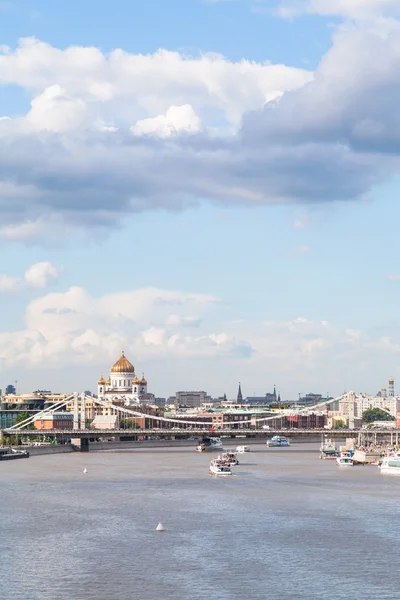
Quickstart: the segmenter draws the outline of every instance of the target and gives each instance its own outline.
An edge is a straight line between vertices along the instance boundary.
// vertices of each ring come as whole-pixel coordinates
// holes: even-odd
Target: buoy
[[[86,474],[87,473],[87,469],[85,468],[84,467],[83,473]]]
[[[156,529],[157,532],[164,532],[165,530],[161,522],[160,521]]]

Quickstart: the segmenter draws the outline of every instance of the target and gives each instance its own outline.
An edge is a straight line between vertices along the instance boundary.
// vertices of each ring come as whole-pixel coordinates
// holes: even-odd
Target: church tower
[[[241,384],[239,381],[239,385],[237,397],[237,404],[242,404],[243,402],[243,398],[241,388]]]

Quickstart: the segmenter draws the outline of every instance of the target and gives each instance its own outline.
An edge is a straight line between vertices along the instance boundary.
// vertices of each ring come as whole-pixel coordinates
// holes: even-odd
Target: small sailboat
[[[165,530],[165,529],[162,524],[160,521],[156,529],[157,532],[164,532]]]
[[[84,467],[83,474],[87,474],[87,469],[85,468]]]

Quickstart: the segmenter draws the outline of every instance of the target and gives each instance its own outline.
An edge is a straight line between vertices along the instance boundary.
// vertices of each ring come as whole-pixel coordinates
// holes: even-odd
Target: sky
[[[263,395],[275,386],[285,400],[311,392],[337,396],[347,389],[375,393],[393,376],[400,383],[399,257],[400,187],[400,3],[396,0],[113,0],[55,2],[48,0],[1,0],[0,5],[0,388],[17,381],[18,392],[28,393],[36,389],[71,392],[97,389],[97,378],[107,374],[123,348],[139,374],[144,372],[151,392],[164,398],[180,390],[204,390],[213,396],[235,397],[240,380],[244,396]]]

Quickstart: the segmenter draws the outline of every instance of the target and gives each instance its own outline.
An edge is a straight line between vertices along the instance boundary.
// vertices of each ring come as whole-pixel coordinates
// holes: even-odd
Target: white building
[[[371,396],[364,394],[357,394],[353,392],[347,392],[339,401],[339,413],[348,419],[350,429],[354,427],[354,419],[361,418],[364,411],[373,408],[377,408],[388,411],[395,419],[400,411],[400,397],[396,396]]]
[[[137,405],[143,403],[150,403],[154,396],[147,392],[147,382],[143,374],[140,380],[135,373],[135,368],[125,356],[123,350],[120,357],[114,364],[111,369],[110,375],[107,381],[102,376],[98,381],[98,397],[109,402],[123,404],[127,406]]]

